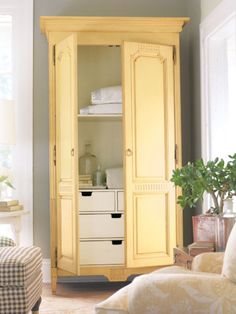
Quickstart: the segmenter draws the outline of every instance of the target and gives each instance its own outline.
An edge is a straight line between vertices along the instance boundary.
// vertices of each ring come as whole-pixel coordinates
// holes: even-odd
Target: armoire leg
[[[33,314],[39,314],[39,307],[41,303],[42,299],[41,297],[40,297],[33,307],[32,310],[31,310]]]
[[[57,269],[55,268],[56,269],[51,269],[51,288],[52,294],[56,294],[57,284]]]

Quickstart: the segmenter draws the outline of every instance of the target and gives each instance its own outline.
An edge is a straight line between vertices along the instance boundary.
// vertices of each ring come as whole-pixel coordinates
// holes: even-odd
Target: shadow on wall
[[[183,165],[189,161],[193,161],[201,156],[201,106],[200,83],[200,56],[199,27],[201,20],[201,1],[187,1],[187,14],[190,18],[190,22],[184,30],[182,43],[181,67],[181,80],[182,116],[182,133],[183,155]],[[183,212],[184,238],[184,245],[186,245],[193,242],[192,225],[192,216],[201,213],[201,206],[200,204],[195,208],[186,208]]]

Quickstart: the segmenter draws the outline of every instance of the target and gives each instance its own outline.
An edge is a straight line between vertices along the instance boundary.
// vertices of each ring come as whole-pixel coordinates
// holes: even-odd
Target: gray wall
[[[188,42],[189,44],[189,66],[190,84],[189,88],[190,92],[190,105],[191,111],[190,115],[191,119],[191,159],[195,160],[201,157],[201,99],[200,76],[200,31],[200,24],[204,19],[222,0],[201,0],[199,1],[189,1],[187,9],[188,9],[188,15],[191,19],[191,22],[188,28],[188,32],[189,38]],[[202,213],[202,209],[200,204],[194,211],[187,209],[184,216],[185,222],[184,221],[185,229],[185,235],[186,243],[191,238],[192,230],[190,227],[191,225],[191,214],[198,214]]]
[[[187,45],[182,52],[182,68],[184,67],[182,74],[187,76],[184,79],[182,76],[182,121],[183,127],[182,131],[183,143],[183,164],[185,164],[189,161],[193,161],[199,153],[200,141],[200,68],[199,45],[199,27],[201,15],[201,10],[200,1],[193,0],[195,1],[187,1],[187,16],[190,17],[190,22],[186,28],[186,38],[185,44]],[[185,208],[183,213],[184,225],[184,244],[186,245],[192,242],[192,215],[194,214],[194,210],[189,208]]]
[[[34,125],[34,169],[33,167],[34,177],[34,243],[42,248],[44,258],[50,257],[49,202],[49,169],[48,148],[49,144],[48,111],[48,74],[47,43],[46,38],[40,33],[39,20],[39,16],[56,15],[69,15],[120,16],[188,16],[187,5],[188,0],[181,0],[177,1],[169,0],[98,0],[56,0],[52,1],[44,0],[35,0],[34,3]],[[189,83],[189,45],[188,40],[190,31],[184,30],[181,43],[182,53],[182,88],[183,110],[183,125],[184,161],[191,159],[191,149],[190,145],[191,129],[191,120],[189,117],[191,110],[191,105],[189,101],[189,91],[191,87]],[[186,30],[189,27],[193,28],[193,26],[186,26]],[[197,2],[195,0],[190,2]],[[193,11],[193,18],[195,14]]]
[[[201,18],[201,10],[200,1],[188,1],[188,16],[190,17],[191,21],[188,28],[188,32],[189,38],[188,42],[189,62],[189,70],[190,80],[189,87],[190,95],[191,121],[190,131],[191,133],[191,144],[192,152],[191,159],[193,160],[201,156],[201,138],[200,103],[200,54],[199,31],[199,26]]]

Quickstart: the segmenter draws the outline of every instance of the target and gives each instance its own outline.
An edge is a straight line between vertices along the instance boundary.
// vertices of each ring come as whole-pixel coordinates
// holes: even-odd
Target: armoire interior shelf
[[[122,115],[117,115],[119,114],[115,115],[108,114],[106,115],[78,115],[78,119],[81,121],[89,121],[87,122],[92,121],[121,121],[122,119]]]

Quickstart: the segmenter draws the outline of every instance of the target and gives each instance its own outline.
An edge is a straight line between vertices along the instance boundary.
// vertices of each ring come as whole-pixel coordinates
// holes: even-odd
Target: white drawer
[[[124,211],[124,192],[122,191],[118,191],[117,194],[117,207],[118,211]]]
[[[81,241],[80,244],[80,264],[83,265],[107,265],[124,264],[124,241],[112,240],[114,241]]]
[[[124,237],[124,219],[123,214],[119,214],[116,213],[112,214],[88,214],[80,215],[79,219],[80,223],[80,238],[84,238],[82,239],[89,238],[98,238],[111,237],[109,238],[120,237],[118,238]]]
[[[79,207],[81,212],[86,211],[84,212],[93,211],[114,211],[115,209],[115,196],[113,191],[80,191],[79,194]]]

